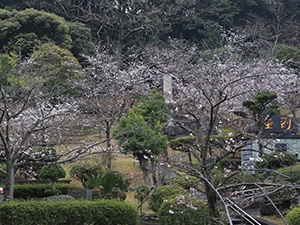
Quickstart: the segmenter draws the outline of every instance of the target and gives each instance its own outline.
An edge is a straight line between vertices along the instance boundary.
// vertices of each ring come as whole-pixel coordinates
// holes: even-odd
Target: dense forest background
[[[180,0],[122,0],[114,1],[104,0],[100,1],[92,0],[63,0],[59,1],[47,0],[23,0],[19,1],[1,0],[0,8],[8,10],[16,10],[23,11],[32,8],[54,14],[65,19],[65,23],[72,23],[70,31],[73,40],[79,40],[71,47],[73,53],[77,58],[82,53],[88,53],[87,40],[120,53],[127,52],[133,46],[143,46],[148,43],[165,43],[170,38],[184,39],[191,42],[199,44],[204,48],[214,48],[220,46],[221,42],[220,27],[246,33],[253,41],[260,40],[264,47],[270,47],[281,44],[300,48],[300,2],[296,0],[224,0],[220,1]],[[52,37],[54,38],[55,26],[51,25],[52,29],[46,29],[48,22],[37,24],[36,29],[31,26],[34,21],[28,21],[28,26],[23,26],[21,31],[13,21],[12,16],[2,10],[0,19],[1,25],[1,38],[0,51],[6,53],[17,47],[10,45],[20,42],[20,38],[26,39],[23,49],[26,56],[29,46],[29,39],[37,41],[33,34],[37,35],[41,39]],[[80,25],[84,25],[91,30],[91,40],[86,28]],[[25,33],[31,33],[30,37],[24,38]],[[25,18],[29,11],[21,16]],[[64,48],[71,48],[65,44]]]

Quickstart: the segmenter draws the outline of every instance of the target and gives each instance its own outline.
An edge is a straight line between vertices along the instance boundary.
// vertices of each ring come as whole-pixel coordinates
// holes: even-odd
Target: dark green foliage
[[[293,184],[299,184],[300,182],[300,164],[298,163],[291,166],[285,167],[285,166],[276,170],[277,173],[273,174],[276,175],[277,179],[281,180],[279,181],[284,181],[289,182]]]
[[[198,187],[200,180],[197,178],[192,176],[186,175],[181,175],[183,176],[178,176],[171,178],[170,182],[174,184],[178,185],[186,190],[189,190],[190,188],[194,188]]]
[[[102,189],[104,195],[108,195],[112,194],[114,198],[115,197],[119,196],[120,192],[124,192],[127,191],[128,185],[127,181],[124,178],[122,174],[118,171],[111,170],[107,170],[101,177]],[[118,195],[114,197],[114,193]]]
[[[292,67],[300,69],[300,49],[296,47],[280,44],[278,46],[277,44],[274,50],[277,56],[277,58],[281,60],[286,62]]]
[[[267,118],[271,117],[275,114],[276,114],[280,113],[279,106],[275,101],[277,97],[276,93],[272,91],[264,91],[255,95],[253,99],[244,101],[242,105],[247,108],[251,115],[255,123],[255,127],[252,128],[254,132],[258,133],[262,132],[263,125],[265,122],[265,118]],[[235,114],[244,118],[247,117],[248,113],[247,112],[239,111],[234,111]],[[260,146],[260,153],[261,151],[262,153],[262,148]]]
[[[237,170],[241,164],[241,159],[239,158],[225,158],[221,160],[218,165],[221,170],[226,169],[224,168],[229,169]]]
[[[176,195],[184,194],[184,190],[176,186],[170,185],[164,185],[166,186],[161,186],[154,190],[149,199],[149,208],[153,210],[154,212],[158,212],[163,202]]]
[[[299,225],[300,223],[300,209],[299,204],[298,206],[289,211],[286,215],[285,218],[286,219],[288,224],[291,225]]]
[[[248,114],[246,112],[240,111],[234,111],[234,114],[241,117],[246,118]]]
[[[84,187],[87,187],[86,181],[87,183],[87,177],[91,176],[91,174],[97,175],[98,174],[103,174],[104,170],[102,166],[100,164],[84,163],[77,163],[79,164],[74,164],[71,168],[69,174],[70,172],[71,177],[72,177],[80,181]]]
[[[42,198],[50,196],[44,191],[51,189],[53,185],[49,184],[24,184],[22,185],[15,185],[14,192],[14,198],[19,199],[27,199],[38,198]],[[59,184],[56,184],[55,188],[61,192],[61,194],[66,195],[69,189],[73,189],[82,190],[82,187],[79,187],[75,185],[66,184],[62,184],[58,183]]]
[[[256,95],[253,100],[247,100],[243,102],[243,106],[244,106],[250,110],[253,115],[255,121],[258,122],[261,118],[263,113],[267,106],[268,106],[268,113],[270,116],[276,114],[274,113],[279,113],[278,106],[272,106],[268,105],[274,100],[277,98],[277,94],[275,92],[269,91],[263,91],[265,92],[261,92]]]
[[[122,196],[126,197],[121,194],[127,191],[129,184],[128,182],[119,171],[109,170],[104,171],[106,172],[95,174],[84,174],[84,175],[86,179],[85,186],[88,188],[93,189],[97,189],[101,192],[101,196],[107,198],[118,198]]]
[[[45,225],[53,224],[60,225],[67,225],[71,224],[76,225],[80,225],[85,224],[90,225],[94,224],[101,225],[139,225],[139,219],[137,211],[134,207],[124,202],[109,200],[102,200],[100,201],[35,201],[17,202],[19,201],[7,202],[0,205],[0,220],[2,224],[19,225],[36,225],[34,224]]]
[[[128,117],[122,117],[118,125],[112,134],[116,136],[119,142],[119,144],[123,149],[125,153],[131,153],[135,156],[139,157],[143,157],[143,155],[150,157],[153,155],[157,155],[163,152],[163,151],[167,146],[167,141],[166,137],[161,134],[161,133],[154,130],[147,124],[143,117],[139,115],[132,111],[130,111]]]
[[[265,91],[258,93],[255,97],[254,99],[256,104],[263,105],[264,105],[264,106],[268,104],[272,101],[277,98],[277,94],[275,92],[269,91]]]
[[[228,177],[229,178],[224,177],[224,173],[221,174],[222,178],[223,176],[222,181],[227,185],[233,184],[246,183],[255,183],[260,181],[259,177],[249,174],[241,172],[240,172],[238,173],[237,173],[232,176]]]
[[[69,28],[67,24],[63,18],[53,14],[40,11],[33,9],[28,9],[21,11],[17,11],[9,12],[11,11],[0,10],[1,14],[6,16],[6,18],[0,22],[1,31],[0,36],[1,41],[0,48],[1,50],[4,46],[7,52],[10,47],[13,49],[14,45],[9,47],[9,42],[18,35],[25,33],[31,33],[37,35],[41,40],[45,38],[53,41],[62,48],[71,49],[72,45],[72,40],[69,34]],[[26,46],[20,46],[22,53],[26,56],[31,53],[29,49],[21,49]]]
[[[195,141],[195,136],[184,136],[186,137],[181,137],[170,140],[169,144],[172,149],[175,150],[184,151],[188,151],[191,146]]]
[[[145,100],[135,107],[130,110],[127,117],[123,116],[114,131],[113,134],[118,141],[119,145],[123,148],[126,153],[131,153],[139,158],[145,156],[149,158],[153,155],[157,155],[161,153],[166,149],[167,145],[167,140],[166,136],[162,135],[162,123],[166,122],[167,116],[167,106],[164,100],[163,95],[155,90],[152,90],[149,96]]]
[[[21,56],[24,58],[30,56],[40,44],[51,42],[65,49],[71,50],[76,57],[80,57],[79,55],[83,53],[88,54],[91,48],[91,32],[84,24],[67,22],[63,18],[53,14],[42,11],[39,11],[31,8],[20,11],[16,11],[0,10],[0,25],[1,29],[0,36],[0,51],[7,53],[14,53]]]
[[[220,41],[219,24],[226,29],[234,27],[238,30],[243,29],[245,25],[257,27],[254,33],[250,31],[247,35],[255,42],[259,35],[266,41],[275,42],[275,37],[278,38],[279,43],[291,44],[295,46],[300,45],[297,36],[299,28],[300,12],[300,4],[298,0],[289,0],[276,2],[263,0],[226,0],[196,1],[192,0],[178,1],[165,0],[159,1],[127,1],[117,2],[105,0],[101,1],[95,0],[84,1],[68,0],[53,1],[49,0],[1,0],[0,7],[4,7],[8,9],[19,8],[23,8],[26,6],[25,2],[31,7],[37,8],[63,16],[69,21],[79,21],[84,23],[92,29],[94,39],[108,46],[121,46],[123,50],[133,45],[143,46],[145,43],[168,39],[168,37],[181,38],[208,46],[216,46]],[[279,37],[276,35],[279,30],[280,28],[280,33]]]
[[[209,218],[209,213],[208,208],[204,201],[186,196],[182,195],[177,195],[172,198],[167,200],[168,201],[163,202],[158,212],[158,217],[160,224],[167,225],[173,225],[177,224],[184,225],[204,225],[208,224]]]
[[[144,120],[154,129],[158,128],[158,130],[161,130],[161,126],[165,123],[167,122],[169,115],[169,111],[168,106],[165,102],[165,99],[163,95],[155,89],[153,89],[150,94],[150,95],[145,97],[142,101],[142,103],[138,105],[136,109],[141,116],[143,116]]]
[[[26,0],[1,0],[0,4],[0,8],[3,8],[11,10],[12,9],[17,9],[17,10],[26,8],[27,4],[26,6]]]
[[[31,59],[34,61],[33,70],[38,71],[36,75],[43,78],[43,80],[47,86],[54,87],[58,88],[59,87],[66,89],[70,89],[70,85],[67,79],[74,80],[78,80],[84,77],[82,73],[80,73],[80,65],[75,57],[69,51],[51,43],[45,43],[38,47],[38,49],[32,54]]]
[[[224,174],[224,169],[218,168],[220,169],[214,170],[212,178],[212,182],[215,186],[216,187],[220,187],[220,192],[225,191],[226,193],[230,191],[234,192],[235,191],[240,189],[239,185],[236,186],[231,189],[229,187],[233,185],[240,184],[244,184],[242,185],[249,184],[252,188],[257,187],[253,184],[261,181],[260,177],[250,174],[242,172],[239,172],[235,170],[225,173]],[[225,187],[224,190],[222,187]],[[228,188],[225,186],[229,186]]]
[[[100,189],[102,186],[102,174],[90,174],[86,175],[85,173],[85,176],[87,180],[85,184],[86,187],[90,189],[94,189],[95,188]]]
[[[276,54],[278,59],[286,61],[291,60],[292,60],[296,62],[300,62],[300,49],[296,47],[292,46],[285,45],[281,44],[277,44],[279,45],[276,45],[274,50]]]
[[[82,56],[80,55],[83,54],[90,54],[93,52],[92,47],[92,43],[91,30],[82,23],[76,22],[68,22],[67,25],[68,25],[70,30],[69,33],[72,39],[72,46],[71,51],[76,58],[80,60]]]
[[[45,193],[46,196],[50,196],[59,195],[61,194],[61,191],[58,189],[46,189],[44,193]]]
[[[66,176],[66,173],[64,169],[61,165],[57,164],[50,164],[52,165],[47,165],[43,166],[39,173],[39,177],[44,180],[49,180],[53,182],[57,181],[58,179],[63,178]]]
[[[8,55],[9,54],[0,54],[0,81],[2,85],[6,85],[10,84],[11,75],[16,71],[17,65],[17,57],[13,57]]]
[[[22,59],[23,59],[28,56],[36,50],[38,46],[45,42],[50,41],[46,38],[39,38],[37,34],[33,33],[21,33],[11,38],[8,42],[3,48],[3,52],[19,54],[17,55],[22,57]]]
[[[277,169],[283,167],[294,165],[297,161],[297,156],[293,155],[295,154],[284,152],[272,152],[271,154],[267,154],[262,156],[261,158],[262,160],[258,162],[255,163],[255,167],[258,169],[262,168],[263,169],[267,169],[265,168],[272,169]]]

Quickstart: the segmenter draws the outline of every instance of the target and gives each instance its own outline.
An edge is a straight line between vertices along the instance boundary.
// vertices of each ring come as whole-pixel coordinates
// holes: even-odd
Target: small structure
[[[254,162],[259,161],[260,157],[260,152],[263,152],[265,154],[269,154],[273,152],[286,152],[291,153],[297,155],[299,161],[300,159],[300,135],[298,135],[298,123],[296,118],[281,114],[276,114],[272,116],[267,115],[263,118],[261,131],[261,139],[247,142],[242,149],[241,157],[242,163],[242,170],[245,170],[252,174],[254,171]]]
[[[69,189],[67,193],[70,197],[71,196],[76,199],[83,199],[87,200],[92,201],[92,190],[90,189],[79,190],[75,189]]]

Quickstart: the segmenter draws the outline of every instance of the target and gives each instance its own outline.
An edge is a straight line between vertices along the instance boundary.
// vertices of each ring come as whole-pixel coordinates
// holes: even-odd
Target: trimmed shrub
[[[184,176],[178,176],[171,178],[171,183],[172,183],[176,184],[185,189],[188,190],[191,188],[195,188],[199,185],[200,179],[192,176],[186,175],[187,176],[182,175]]]
[[[262,168],[265,169],[265,168],[272,169],[276,169],[281,168],[287,166],[291,166],[298,162],[298,157],[293,154],[285,152],[273,152],[273,153],[266,155],[262,156],[261,160],[260,161],[255,163],[255,167],[258,169]]]
[[[225,180],[224,178],[224,184],[228,185],[232,184],[241,183],[255,183],[260,181],[259,177],[255,176],[252,175],[247,173],[242,172],[238,172],[240,173],[237,173]]]
[[[100,225],[139,225],[139,217],[136,208],[129,204],[124,202],[113,200],[85,201],[79,201],[75,200],[73,201],[28,201],[22,202],[18,201],[6,202],[0,205],[0,220],[2,224],[19,225],[47,225],[51,224],[60,225],[80,225],[84,224],[89,225],[95,224]]]
[[[64,169],[61,165],[57,164],[52,164],[48,165],[44,165],[39,172],[39,177],[44,180],[49,180],[53,183],[57,181],[57,180],[61,178],[65,178],[66,174],[65,170]]]
[[[208,224],[209,212],[208,208],[204,201],[186,196],[180,195],[176,197],[163,202],[158,212],[158,217],[160,224],[167,225],[174,225],[178,224],[183,225],[204,225]]]
[[[45,195],[49,196],[60,195],[61,193],[61,191],[57,189],[52,189],[54,188],[50,189],[46,189],[44,192]]]
[[[181,137],[170,140],[169,144],[172,149],[186,152],[189,151],[190,146],[195,142],[195,137],[193,136],[183,136],[185,137]]]
[[[52,188],[52,185],[50,184],[25,184],[21,185],[15,185],[14,192],[14,198],[23,199],[41,198],[46,197],[53,195],[53,193],[47,193],[46,189],[47,190],[48,190]],[[75,189],[82,190],[83,188],[75,185],[65,184],[56,184],[56,190],[59,190],[61,194],[62,194],[66,195],[68,190],[71,189]]]
[[[300,223],[300,207],[298,207],[300,206],[296,207],[291,210],[286,214],[285,219],[286,219],[288,224],[291,225],[299,225]]]
[[[298,163],[292,166],[281,168],[280,168],[275,171],[279,173],[274,173],[274,174],[277,178],[278,179],[282,181],[286,181],[292,183],[299,183],[300,181],[300,163]]]
[[[158,187],[151,195],[148,202],[149,206],[149,208],[155,212],[159,212],[158,211],[164,201],[176,195],[183,194],[184,194],[184,190],[176,186],[169,185],[165,185],[165,186]]]

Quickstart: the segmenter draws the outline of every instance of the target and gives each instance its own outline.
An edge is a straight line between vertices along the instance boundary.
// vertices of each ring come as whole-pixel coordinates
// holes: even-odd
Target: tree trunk
[[[154,187],[153,172],[152,166],[151,162],[142,155],[141,154],[138,158],[141,169],[143,173],[143,177],[146,185],[150,188]]]
[[[106,143],[107,151],[106,155],[107,163],[107,168],[110,169],[111,169],[112,163],[112,155],[111,150],[110,135],[110,126],[109,121],[106,121],[106,139],[107,139]]]
[[[4,190],[4,200],[11,200],[13,199],[14,189],[15,180],[14,171],[14,163],[9,160],[8,158],[6,165],[7,166],[6,170],[7,174],[6,178],[6,182]]]
[[[157,162],[155,161],[151,161],[151,165],[152,171],[153,182],[156,187],[157,183],[157,178],[156,180],[157,176],[156,177],[157,173]]]
[[[210,185],[209,183],[205,182],[204,183],[205,187],[205,191],[207,199],[208,206],[209,210],[210,216],[213,220],[213,218],[217,218],[219,217],[219,213],[217,207],[217,195],[215,191]]]

